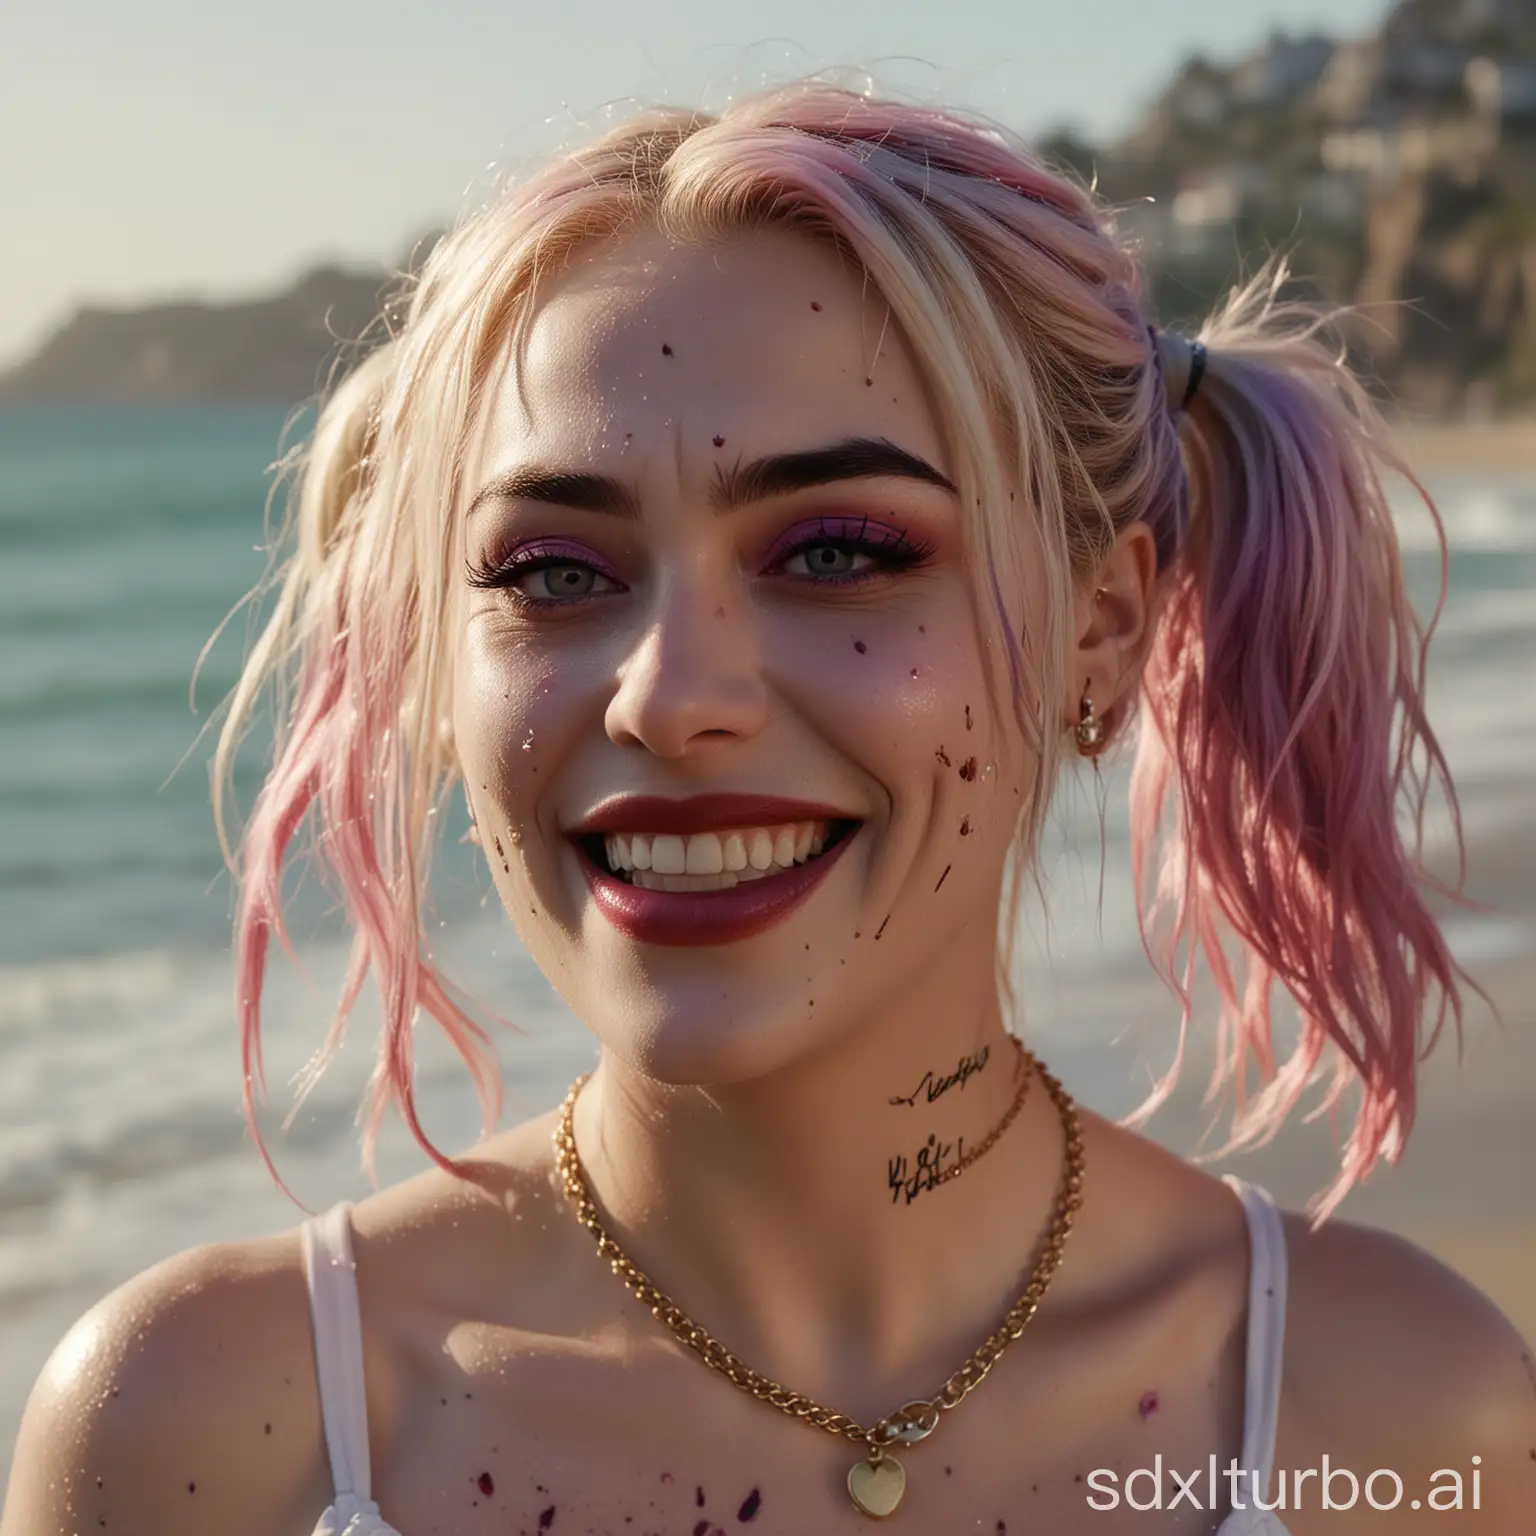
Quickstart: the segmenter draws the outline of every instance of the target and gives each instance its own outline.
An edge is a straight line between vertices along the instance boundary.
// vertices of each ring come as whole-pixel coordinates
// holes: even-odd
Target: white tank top
[[[304,1271],[309,1292],[324,1429],[335,1491],[335,1500],[321,1515],[312,1536],[402,1536],[384,1519],[372,1498],[363,1367],[362,1333],[347,1201],[341,1201],[323,1214],[305,1221],[300,1228]],[[1262,1502],[1270,1500],[1283,1355],[1287,1273],[1286,1243],[1279,1213],[1267,1191],[1230,1177],[1226,1179],[1243,1202],[1249,1232],[1250,1260],[1244,1423],[1240,1466],[1257,1474],[1239,1482],[1247,1507],[1230,1511],[1214,1536],[1289,1536],[1276,1513],[1255,1507],[1253,1488],[1263,1488]]]

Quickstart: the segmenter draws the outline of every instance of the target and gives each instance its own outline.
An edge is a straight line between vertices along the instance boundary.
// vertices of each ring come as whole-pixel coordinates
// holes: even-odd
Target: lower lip
[[[810,896],[857,834],[856,827],[817,858],[779,873],[714,892],[671,892],[648,889],[624,882],[596,864],[578,845],[577,855],[596,906],[621,933],[640,942],[676,946],[723,945],[749,938],[775,925]]]

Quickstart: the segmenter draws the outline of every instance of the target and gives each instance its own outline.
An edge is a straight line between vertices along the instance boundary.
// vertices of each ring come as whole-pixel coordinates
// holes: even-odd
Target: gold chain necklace
[[[792,1416],[866,1447],[867,1457],[850,1468],[846,1486],[855,1505],[865,1514],[880,1519],[895,1511],[905,1491],[906,1470],[889,1451],[891,1444],[914,1445],[933,1433],[943,1412],[954,1409],[987,1375],[1011,1342],[1021,1335],[1035,1315],[1062,1258],[1065,1244],[1081,1202],[1085,1160],[1077,1107],[1060,1083],[1033,1055],[1019,1045],[1026,1067],[1024,1084],[1001,1124],[968,1156],[971,1163],[993,1143],[1020,1109],[1031,1075],[1038,1073],[1061,1118],[1065,1143],[1065,1166],[1053,1207],[1050,1226],[1028,1282],[999,1325],[931,1398],[910,1401],[868,1429],[847,1415],[831,1410],[755,1371],[689,1317],[632,1262],[604,1227],[582,1170],[573,1132],[576,1097],[591,1074],[581,1074],[566,1095],[554,1136],[557,1167],[581,1224],[594,1235],[599,1251],[632,1293],[681,1341],[740,1388]],[[969,1164],[961,1162],[948,1171],[949,1178]]]

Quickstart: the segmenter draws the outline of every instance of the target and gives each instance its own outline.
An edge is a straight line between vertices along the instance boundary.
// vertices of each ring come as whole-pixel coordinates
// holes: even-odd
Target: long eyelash
[[[506,557],[466,563],[465,573],[468,584],[478,588],[496,588],[509,585],[512,581],[531,572],[557,565],[585,564],[578,556],[557,550],[539,553],[535,545],[533,553],[526,549],[517,551]]]
[[[816,534],[798,540],[774,562],[779,565],[810,547],[830,547],[847,552],[862,553],[878,558],[888,569],[905,570],[921,564],[931,557],[936,546],[930,541],[911,539],[905,529],[891,531],[878,524],[872,532],[867,517],[855,525],[822,523]],[[828,584],[854,582],[865,579],[879,572],[858,572],[840,576],[824,576],[818,579]]]

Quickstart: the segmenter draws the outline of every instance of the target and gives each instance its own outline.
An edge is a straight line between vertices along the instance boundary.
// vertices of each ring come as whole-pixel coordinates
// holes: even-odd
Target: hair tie
[[[1152,330],[1158,367],[1163,380],[1166,401],[1170,412],[1181,413],[1187,409],[1202,381],[1207,366],[1207,348],[1203,342],[1193,341],[1168,330]]]

